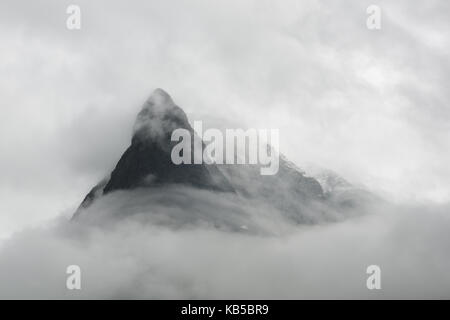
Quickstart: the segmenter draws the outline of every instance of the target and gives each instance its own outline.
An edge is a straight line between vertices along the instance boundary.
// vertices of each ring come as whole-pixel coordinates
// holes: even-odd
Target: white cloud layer
[[[117,201],[123,204],[123,196],[113,195],[99,201],[94,208],[87,212],[93,219],[89,223],[77,222],[67,223],[64,218],[54,222],[52,226],[21,232],[2,245],[0,256],[0,298],[181,298],[255,299],[344,298],[450,298],[449,216],[447,207],[384,207],[358,218],[338,223],[299,227],[288,226],[280,220],[273,219],[270,228],[277,231],[283,230],[283,235],[257,234],[214,229],[202,219],[202,212],[207,212],[221,220],[240,221],[230,208],[236,203],[219,195],[217,201],[209,201],[216,196],[200,193],[204,201],[198,199],[191,205],[181,203],[163,206],[154,197],[147,205],[132,201],[132,207],[118,209]],[[66,290],[66,267],[73,264],[81,266],[81,290]],[[368,290],[366,286],[366,267],[374,264],[381,267],[381,290]],[[268,212],[240,206],[242,216],[251,216],[250,224],[270,227],[264,219]],[[104,216],[121,210],[138,212],[142,214],[120,220],[105,220]]]

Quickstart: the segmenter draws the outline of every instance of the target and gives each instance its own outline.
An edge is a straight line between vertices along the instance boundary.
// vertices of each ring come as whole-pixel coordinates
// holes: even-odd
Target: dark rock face
[[[174,104],[170,96],[161,89],[157,89],[145,103],[136,120],[131,146],[125,152],[120,159],[112,173],[110,179],[103,189],[105,193],[117,190],[124,190],[158,184],[177,183],[185,183],[196,187],[217,190],[232,191],[225,178],[215,180],[210,172],[214,170],[213,165],[209,166],[204,164],[194,165],[183,164],[175,165],[171,159],[171,149],[179,142],[171,141],[172,131],[178,128],[187,129],[192,137],[196,136],[183,110]]]
[[[116,190],[123,190],[152,185],[170,183],[185,183],[196,187],[216,190],[231,191],[230,186],[223,176],[222,183],[214,180],[210,172],[211,168],[207,168],[207,165],[188,165],[184,164],[176,165],[172,163],[170,151],[165,150],[157,142],[151,141],[146,142],[135,139],[130,147],[125,151],[112,173],[109,181],[104,188],[104,194]],[[170,141],[170,137],[168,137],[168,142]]]

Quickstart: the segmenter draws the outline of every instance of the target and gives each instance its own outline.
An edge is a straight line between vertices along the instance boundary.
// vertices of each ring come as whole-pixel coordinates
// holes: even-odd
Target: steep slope
[[[170,140],[173,130],[180,128],[187,129],[195,138],[195,132],[189,123],[186,115],[183,110],[176,105],[168,94],[161,89],[156,89],[144,104],[136,119],[133,129],[133,134],[131,144],[123,154],[109,177],[98,184],[90,191],[81,204],[75,215],[79,213],[81,209],[88,207],[96,198],[116,190],[131,190],[137,188],[154,187],[167,184],[185,184],[195,187],[218,191],[233,192],[233,189],[227,180],[214,164],[210,165],[202,164],[195,165],[183,164],[175,165],[171,159],[171,150],[178,142]],[[194,148],[194,139],[192,139],[192,157]]]
[[[131,189],[151,185],[169,183],[184,183],[203,188],[226,191],[232,190],[224,177],[217,174],[213,175],[209,172],[215,170],[213,165],[207,167],[205,164],[195,165],[180,164],[176,166],[171,159],[171,150],[177,142],[171,141],[171,133],[178,128],[187,129],[193,138],[196,134],[190,125],[184,111],[175,104],[167,93],[157,88],[146,102],[138,115],[135,123],[131,146],[125,151],[112,173],[110,179],[103,189],[105,194],[115,190]],[[194,139],[192,139],[192,151],[193,149]]]

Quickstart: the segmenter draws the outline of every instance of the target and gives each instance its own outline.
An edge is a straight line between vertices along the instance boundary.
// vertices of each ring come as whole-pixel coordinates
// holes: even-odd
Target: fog
[[[59,298],[68,299],[91,298],[195,298],[249,299],[260,298],[272,299],[323,298],[450,298],[450,258],[448,254],[450,244],[448,206],[401,207],[389,205],[371,209],[370,214],[336,223],[322,223],[306,226],[288,224],[273,212],[265,212],[263,207],[247,207],[219,194],[183,188],[171,191],[190,198],[192,203],[175,201],[168,206],[160,195],[168,192],[146,197],[145,203],[136,200],[136,192],[116,192],[102,198],[84,212],[86,217],[69,222],[64,218],[52,221],[47,226],[18,233],[2,244],[0,252],[0,298]],[[381,268],[382,290],[368,290],[366,286],[366,268],[373,263]],[[81,267],[81,290],[66,290],[66,267],[75,264]],[[240,230],[217,226],[227,226],[226,221],[247,224],[248,228]],[[129,212],[126,217],[118,217],[117,212]],[[133,201],[125,202],[123,197],[134,197]],[[255,225],[265,232],[255,232]]]
[[[345,7],[333,1],[228,1],[212,6],[210,1],[78,1],[82,16],[81,31],[66,30],[67,2],[6,0],[0,2],[0,168],[0,297],[60,298],[101,297],[199,297],[244,298],[381,297],[449,297],[448,204],[450,200],[450,149],[449,32],[449,1],[435,0],[413,5],[410,1],[347,1]],[[107,197],[90,209],[92,219],[130,208],[137,215],[105,225],[97,221],[73,223],[67,222],[91,187],[109,173],[129,143],[134,119],[151,91],[159,87],[167,91],[192,121],[203,120],[206,127],[280,129],[280,151],[301,167],[307,162],[334,170],[349,181],[387,199],[392,204],[369,209],[358,217],[306,226],[292,226],[262,204],[243,204],[232,199],[188,190],[179,191],[180,199],[194,197],[198,207],[165,206],[158,197],[151,197],[139,207],[125,208],[117,204],[128,195],[119,193]],[[83,290],[69,292],[65,287],[65,267],[71,263],[82,266]],[[370,291],[365,288],[366,270],[367,264],[379,264],[382,271],[382,291]],[[376,32],[366,29],[366,8],[375,3],[382,9],[382,28]],[[176,224],[172,218],[185,212],[185,217],[195,217],[192,223]],[[203,217],[214,217],[228,226],[217,229]],[[153,203],[159,211],[146,216]]]

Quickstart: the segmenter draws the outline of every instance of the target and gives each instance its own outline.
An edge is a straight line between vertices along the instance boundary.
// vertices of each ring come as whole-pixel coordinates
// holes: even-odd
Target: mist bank
[[[124,201],[130,194],[118,192],[105,197],[89,208],[94,214],[85,215],[90,219],[69,222],[65,217],[52,221],[45,227],[25,230],[4,241],[0,248],[0,298],[56,298],[60,299],[97,298],[113,299],[118,298],[224,298],[273,299],[346,298],[450,298],[450,262],[449,205],[398,206],[386,205],[365,209],[370,211],[349,219],[311,224],[297,224],[289,223],[266,207],[236,203],[234,198],[221,197],[221,203],[212,193],[189,190],[179,190],[179,198],[190,197],[192,201],[176,203],[164,201],[163,193],[148,197],[146,204],[135,200]],[[382,272],[382,290],[367,290],[366,285],[366,267],[373,264],[379,265]],[[81,290],[66,290],[66,267],[73,264],[81,266]],[[213,220],[233,223],[236,228],[218,227],[203,218],[208,214]],[[250,232],[253,225],[266,232]],[[119,216],[124,209],[135,214]],[[180,223],[180,217],[185,217],[189,223]],[[126,207],[116,206],[120,202]],[[117,218],[108,219],[111,214]]]

